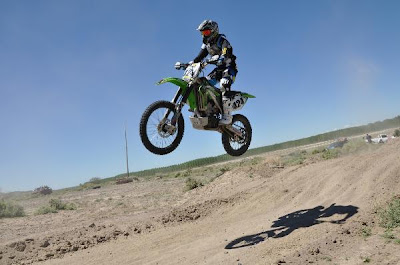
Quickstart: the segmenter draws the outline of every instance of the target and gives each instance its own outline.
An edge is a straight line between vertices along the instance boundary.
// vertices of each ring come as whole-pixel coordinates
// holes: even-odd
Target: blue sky
[[[177,150],[166,156],[153,155],[144,148],[140,141],[138,129],[141,114],[150,103],[162,99],[170,100],[177,89],[172,85],[155,86],[162,77],[183,75],[172,67],[176,61],[190,61],[198,54],[201,44],[201,35],[194,29],[205,19],[213,19],[219,23],[221,32],[225,34],[233,46],[239,70],[233,89],[248,92],[257,96],[255,100],[249,100],[242,113],[250,119],[253,129],[252,148],[309,136],[324,132],[393,117],[399,115],[400,83],[400,1],[311,1],[229,1],[218,5],[211,1],[7,1],[0,1],[0,187],[1,191],[28,190],[43,185],[59,188],[77,185],[95,177],[109,177],[125,172],[124,128],[125,124],[128,132],[130,167],[133,171],[179,163],[201,157],[217,155],[225,153],[218,133],[198,131],[191,128],[188,111],[184,111],[186,127],[184,138]]]

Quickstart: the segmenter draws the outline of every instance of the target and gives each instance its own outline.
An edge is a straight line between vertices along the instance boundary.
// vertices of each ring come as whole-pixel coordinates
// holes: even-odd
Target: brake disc
[[[167,138],[175,134],[176,130],[176,127],[169,124],[167,124],[171,121],[167,120],[164,123],[160,122],[157,127],[158,133],[162,138]]]

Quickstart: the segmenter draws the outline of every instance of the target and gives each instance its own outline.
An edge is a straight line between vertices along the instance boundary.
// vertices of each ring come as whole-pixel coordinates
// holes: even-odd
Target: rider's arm
[[[208,52],[204,43],[201,47],[201,50],[198,55],[193,61],[195,63],[201,62],[208,54]]]
[[[221,65],[225,66],[229,66],[231,63],[231,62],[235,60],[236,58],[233,54],[233,49],[229,42],[229,41],[224,38],[223,38],[221,47],[222,53],[220,57],[221,63]]]

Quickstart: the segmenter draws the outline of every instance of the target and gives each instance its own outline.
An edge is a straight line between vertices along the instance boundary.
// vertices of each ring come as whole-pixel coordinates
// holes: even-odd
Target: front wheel
[[[157,101],[150,105],[143,114],[140,123],[140,135],[142,142],[147,149],[154,154],[163,155],[167,154],[175,150],[181,142],[184,131],[184,119],[180,114],[175,125],[171,123],[172,118],[176,113],[175,106],[173,103],[166,101]]]
[[[226,152],[232,156],[239,156],[245,153],[249,148],[252,136],[252,129],[249,120],[244,116],[239,114],[233,115],[233,117],[231,126],[236,130],[241,132],[242,137],[226,131],[222,133],[222,143]]]

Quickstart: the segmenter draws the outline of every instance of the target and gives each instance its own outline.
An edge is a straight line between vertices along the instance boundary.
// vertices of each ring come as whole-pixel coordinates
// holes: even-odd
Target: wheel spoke
[[[233,116],[232,127],[236,133],[229,132],[232,130],[228,130],[222,133],[222,141],[224,148],[229,155],[234,156],[239,156],[245,153],[248,149],[251,141],[252,131],[250,123],[243,115],[238,114]]]
[[[155,146],[159,148],[165,148],[171,145],[177,136],[177,132],[171,135],[169,132],[165,131],[160,128],[160,124],[164,116],[169,109],[164,107],[162,107],[155,110],[150,114],[146,128],[146,132],[149,137],[149,141]],[[165,122],[168,124],[174,114],[171,110]]]
[[[237,150],[239,149],[247,143],[246,129],[244,124],[240,121],[237,121],[232,124],[232,127],[241,132],[245,139],[235,140],[235,137],[230,137],[229,139],[230,147],[231,145],[232,149]]]

